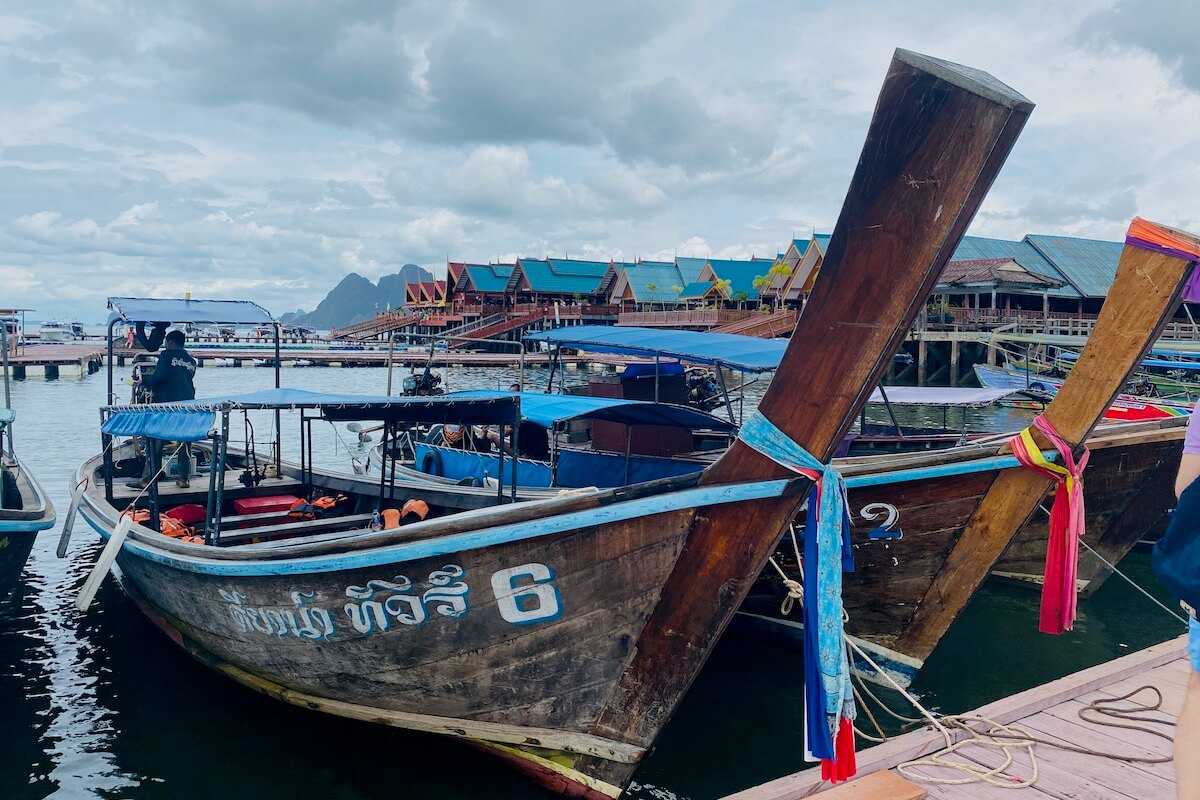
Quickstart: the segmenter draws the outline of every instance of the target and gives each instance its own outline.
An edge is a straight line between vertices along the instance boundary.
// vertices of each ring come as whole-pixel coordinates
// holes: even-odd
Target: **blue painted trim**
[[[1016,458],[1012,456],[997,456],[984,459],[972,459],[967,461],[935,466],[875,474],[862,475],[844,478],[847,488],[859,488],[959,475],[995,470],[1009,469],[1020,466]],[[1057,452],[1045,451],[1044,455],[1051,461],[1057,460]]]
[[[56,522],[56,516],[53,514],[47,518],[43,518],[35,520],[17,520],[5,522],[0,522],[0,534],[7,533],[35,533],[52,528]]]
[[[702,487],[642,498],[546,518],[363,551],[295,559],[249,562],[187,557],[157,549],[132,539],[127,539],[121,550],[171,568],[201,574],[228,576],[255,576],[311,574],[389,565],[533,539],[564,532],[690,508],[778,497],[785,491],[791,480],[775,480],[761,482]],[[110,534],[81,507],[80,514],[106,540]]]

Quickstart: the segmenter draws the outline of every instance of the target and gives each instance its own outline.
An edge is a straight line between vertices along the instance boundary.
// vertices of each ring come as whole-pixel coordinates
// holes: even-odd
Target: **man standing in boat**
[[[151,392],[151,403],[171,403],[195,399],[194,378],[198,362],[185,350],[185,334],[179,330],[173,330],[165,335],[165,347],[160,353],[153,372],[145,373],[141,379],[144,387]],[[139,490],[147,487],[152,477],[151,464],[160,460],[164,441],[151,438],[150,443],[156,458],[152,461],[148,456],[141,479],[128,484]],[[190,488],[190,454],[188,446],[184,445],[177,450],[178,475],[177,484],[182,488]]]

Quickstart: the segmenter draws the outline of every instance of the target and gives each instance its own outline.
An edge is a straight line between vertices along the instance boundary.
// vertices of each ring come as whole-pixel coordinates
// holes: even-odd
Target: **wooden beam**
[[[807,311],[800,317],[786,355],[759,409],[782,431],[818,458],[828,462],[899,346],[999,170],[1033,107],[1031,102],[984,73],[898,50],[884,83],[863,150]],[[593,731],[606,737],[646,745],[654,739],[693,680],[804,497],[799,493],[789,498],[770,498],[729,507],[702,509],[682,553],[633,652],[632,659]],[[705,484],[746,481],[792,474],[738,440],[700,479]],[[629,779],[607,765],[597,765],[603,779],[623,785]]]
[[[1122,253],[1115,280],[1089,340],[1058,393],[1043,414],[1066,441],[1076,448],[1083,442],[1123,387],[1177,307],[1181,290],[1192,272],[1193,261],[1127,244]],[[897,641],[896,650],[924,661],[993,567],[1018,530],[1026,524],[1053,485],[1051,481],[1032,470],[1002,470],[960,536],[921,601],[911,624]],[[1034,438],[1043,450],[1051,444],[1035,431]]]

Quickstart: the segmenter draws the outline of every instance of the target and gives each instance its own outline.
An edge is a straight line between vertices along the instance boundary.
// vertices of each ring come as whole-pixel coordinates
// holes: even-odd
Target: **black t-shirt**
[[[169,348],[160,352],[154,373],[145,377],[143,382],[153,391],[153,402],[158,403],[176,402],[195,399],[195,390],[193,381],[197,366],[196,360],[183,348]]]

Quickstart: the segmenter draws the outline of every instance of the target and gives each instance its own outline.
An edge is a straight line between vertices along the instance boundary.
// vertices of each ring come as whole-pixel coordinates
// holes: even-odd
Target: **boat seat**
[[[282,522],[278,524],[224,531],[220,534],[219,545],[224,547],[256,543],[271,540],[301,536],[339,529],[350,529],[357,526],[365,527],[370,521],[373,515],[368,513],[321,519]]]

